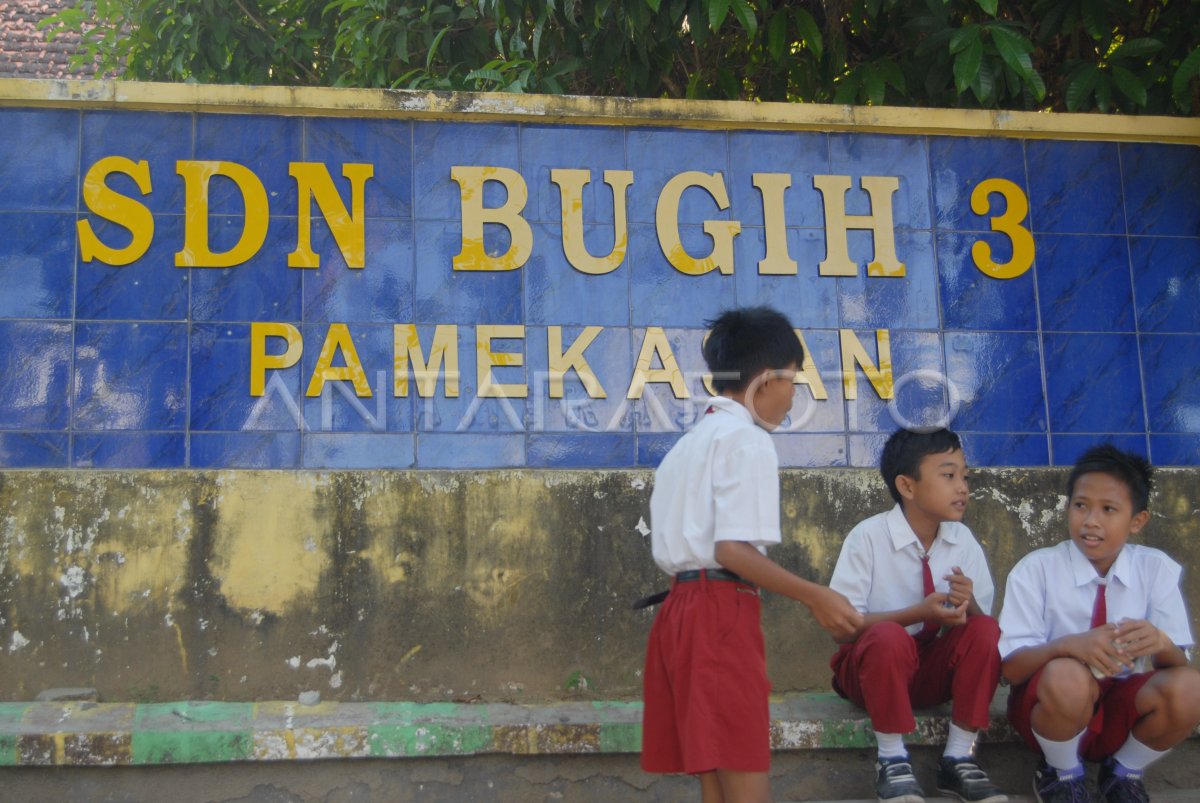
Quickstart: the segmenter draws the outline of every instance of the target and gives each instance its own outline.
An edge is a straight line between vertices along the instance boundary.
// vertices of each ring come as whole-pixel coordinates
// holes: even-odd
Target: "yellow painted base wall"
[[[289,699],[310,688],[326,699],[540,701],[583,697],[636,698],[640,692],[640,667],[652,613],[630,611],[630,601],[666,585],[651,559],[646,523],[652,474],[643,471],[361,472],[130,472],[0,471],[0,700],[30,699],[45,687],[95,686],[104,700],[214,699],[237,700]],[[783,478],[784,544],[770,553],[785,566],[812,579],[828,581],[845,531],[890,502],[875,472],[862,470],[786,471]],[[1061,513],[1064,470],[975,470],[967,520],[990,553],[998,585],[1020,555],[1066,537]],[[828,689],[827,660],[834,646],[799,605],[775,596],[764,607],[770,674],[777,692]],[[1200,528],[1194,509],[1200,471],[1162,470],[1144,542],[1165,549],[1189,568],[1197,563]],[[1196,611],[1196,588],[1186,595]]]

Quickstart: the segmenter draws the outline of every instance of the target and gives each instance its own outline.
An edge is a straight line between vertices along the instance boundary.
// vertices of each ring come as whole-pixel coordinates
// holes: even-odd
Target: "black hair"
[[[924,432],[902,429],[896,431],[889,437],[883,449],[880,461],[880,471],[890,494],[896,503],[900,503],[902,498],[896,486],[896,478],[902,475],[910,477],[916,480],[920,480],[920,465],[924,457],[931,454],[938,454],[962,449],[959,435],[948,429],[942,428],[932,431]]]
[[[746,388],[752,380],[764,370],[776,370],[802,366],[804,359],[803,347],[787,317],[770,307],[759,306],[728,310],[707,324],[710,330],[703,346],[703,357],[713,376],[712,385],[717,393]]]
[[[1124,483],[1128,489],[1135,515],[1147,509],[1153,479],[1154,469],[1148,460],[1134,453],[1120,450],[1111,443],[1104,443],[1086,450],[1075,463],[1067,481],[1067,495],[1069,500],[1072,496],[1077,480],[1086,473],[1101,473],[1106,474]]]

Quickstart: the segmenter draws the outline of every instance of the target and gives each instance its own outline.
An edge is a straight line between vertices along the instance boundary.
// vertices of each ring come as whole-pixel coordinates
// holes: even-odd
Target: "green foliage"
[[[1196,115],[1200,102],[1200,0],[429,0],[419,3],[381,0],[83,0],[51,20],[48,32],[80,30],[86,44],[80,58],[131,79],[152,80],[670,97]]]

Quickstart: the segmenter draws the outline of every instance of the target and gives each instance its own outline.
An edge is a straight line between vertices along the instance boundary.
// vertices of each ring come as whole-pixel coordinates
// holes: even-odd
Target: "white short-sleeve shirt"
[[[742,404],[722,396],[708,399],[709,412],[673,446],[657,469],[651,500],[651,531],[653,556],[658,566],[671,575],[686,570],[721,567],[714,555],[717,540],[745,541],[761,549],[780,542],[778,458],[770,434],[755,424],[749,411]]]
[[[1043,644],[1090,629],[1096,588],[1103,581],[1092,565],[1070,540],[1026,554],[1014,567],[1008,577],[1004,602],[999,621],[1002,633],[998,648],[1003,659],[1020,648]],[[1159,549],[1126,543],[1108,572],[1105,600],[1109,623],[1124,619],[1145,619],[1161,630],[1180,648],[1189,648],[1193,644],[1191,630],[1180,586],[1181,566]]]
[[[921,555],[925,551],[898,503],[894,508],[866,519],[854,527],[845,539],[829,586],[844,595],[861,613],[881,613],[904,609],[916,604],[925,598]],[[957,566],[972,580],[975,599],[983,613],[990,613],[994,598],[994,587],[983,550],[967,526],[957,522],[942,522],[928,554],[935,592],[949,592],[949,583],[944,578]],[[918,633],[924,624],[917,623],[906,628],[910,633]]]

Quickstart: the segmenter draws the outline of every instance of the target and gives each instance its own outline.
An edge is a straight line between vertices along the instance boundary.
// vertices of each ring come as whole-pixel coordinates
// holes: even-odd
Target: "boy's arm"
[[[996,598],[996,586],[991,580],[991,571],[988,567],[988,558],[973,533],[966,531],[971,540],[970,548],[962,558],[962,564],[952,569],[946,577],[950,587],[950,601],[959,606],[963,600],[967,601],[967,616],[981,616],[991,612],[991,607]]]
[[[829,588],[804,579],[788,571],[746,542],[723,540],[715,544],[715,559],[724,567],[763,589],[795,599],[808,607],[819,624],[839,641],[847,640],[860,629],[863,617],[844,596]]]
[[[964,573],[960,567],[955,566],[950,574],[945,577],[949,585],[949,602],[956,607],[965,605],[965,616],[977,616],[985,613],[976,598],[974,591],[974,584],[970,576]]]
[[[1115,676],[1131,666],[1131,659],[1124,655],[1114,644],[1118,626],[1110,623],[1084,632],[1064,636],[1042,644],[1023,647],[1012,652],[1002,661],[1001,670],[1003,677],[1013,685],[1024,683],[1049,661],[1056,658],[1073,658],[1100,671],[1109,676]]]
[[[999,622],[1002,634],[1000,643],[1002,676],[1013,685],[1025,683],[1049,661],[1060,658],[1072,658],[1107,676],[1114,676],[1131,667],[1134,661],[1115,645],[1119,625],[1112,623],[1051,639],[1048,622],[1047,595],[1049,584],[1056,581],[1046,573],[1051,570],[1032,556],[1026,556],[1009,572],[1004,603]]]
[[[1175,644],[1166,633],[1147,620],[1123,620],[1116,625],[1117,632],[1114,638],[1122,647],[1122,653],[1130,659],[1145,656],[1150,657],[1154,668],[1159,669],[1188,665],[1186,652]]]
[[[864,615],[862,625],[851,640],[855,639],[870,626],[882,622],[894,622],[904,627],[929,621],[939,625],[952,627],[966,623],[969,603],[965,601],[958,605],[952,605],[949,593],[935,592],[916,604],[907,608],[883,612],[871,612]]]

